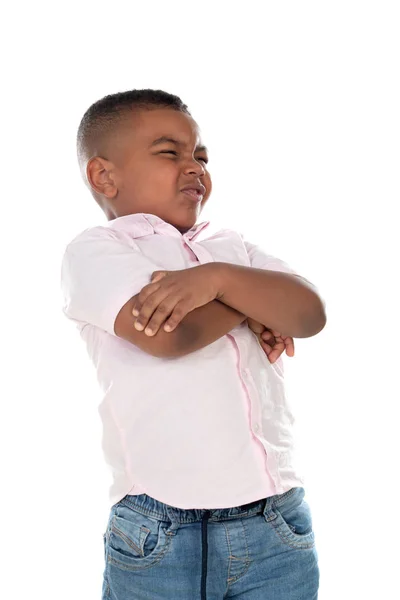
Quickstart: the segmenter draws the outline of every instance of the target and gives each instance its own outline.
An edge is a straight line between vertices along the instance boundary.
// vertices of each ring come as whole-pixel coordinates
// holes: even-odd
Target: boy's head
[[[154,214],[184,233],[194,226],[201,211],[211,193],[212,185],[207,168],[208,157],[207,150],[202,144],[199,128],[180,98],[160,90],[145,89],[128,91],[106,96],[92,105],[85,113],[78,128],[77,141],[77,151],[80,170],[85,183],[109,220],[134,213],[147,213]],[[203,193],[203,199],[181,191],[186,186],[200,187]],[[162,137],[177,141],[160,140]]]

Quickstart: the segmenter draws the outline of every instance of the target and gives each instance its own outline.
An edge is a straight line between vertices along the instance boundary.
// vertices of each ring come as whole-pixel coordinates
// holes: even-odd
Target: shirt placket
[[[273,455],[269,458],[264,442],[259,438],[263,437],[261,407],[259,394],[249,368],[243,366],[243,351],[241,351],[239,343],[233,334],[227,334],[227,337],[231,340],[237,354],[237,371],[246,395],[248,404],[250,407],[250,424],[252,433],[256,439],[263,447],[266,457],[266,463],[268,458],[274,462]],[[184,239],[185,244],[189,247],[196,256],[201,264],[215,262],[211,254],[202,246],[188,240]],[[267,469],[276,487],[278,483],[274,475],[277,468]]]

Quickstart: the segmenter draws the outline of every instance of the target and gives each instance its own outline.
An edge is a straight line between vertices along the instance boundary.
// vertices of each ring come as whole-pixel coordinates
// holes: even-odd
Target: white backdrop
[[[321,574],[319,600],[398,598],[398,500],[399,304],[399,105],[399,20],[395,2],[375,1],[225,2],[103,2],[99,0],[72,5],[37,1],[3,9],[2,58],[2,274],[3,358],[1,403],[2,515],[2,596],[8,600],[40,596],[41,600],[99,600],[104,566],[102,537],[108,517],[110,476],[101,453],[101,426],[97,407],[103,397],[84,346],[74,325],[61,314],[60,265],[65,245],[82,230],[107,221],[81,181],[75,154],[75,133],[85,109],[104,95],[134,88],[159,88],[182,97],[199,125],[208,148],[214,189],[200,220],[211,220],[213,228],[232,227],[286,262],[317,286],[327,305],[327,326],[317,337],[295,340],[295,358],[284,357],[288,395],[296,417],[296,439],[306,478],[306,498],[312,510]]]

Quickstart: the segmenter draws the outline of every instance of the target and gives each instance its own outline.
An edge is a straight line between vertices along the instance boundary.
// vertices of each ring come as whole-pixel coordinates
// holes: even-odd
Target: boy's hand
[[[144,331],[146,335],[155,335],[165,320],[164,331],[172,331],[189,312],[212,301],[217,298],[218,290],[218,283],[210,262],[200,266],[182,270],[170,271],[155,271],[151,277],[151,283],[143,287],[138,297],[137,302],[132,310],[132,314],[138,317],[134,324],[136,329]]]
[[[270,363],[274,363],[278,359],[286,348],[286,354],[290,357],[294,357],[294,340],[290,337],[282,337],[280,333],[274,330],[270,330],[260,323],[250,318],[247,319],[249,328],[257,335],[261,346],[269,359]]]

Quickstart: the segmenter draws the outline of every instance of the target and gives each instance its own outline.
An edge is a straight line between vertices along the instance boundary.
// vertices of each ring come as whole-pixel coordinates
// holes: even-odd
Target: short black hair
[[[130,112],[137,110],[150,110],[158,108],[169,108],[191,115],[187,107],[178,96],[169,93],[162,90],[146,89],[134,89],[108,95],[95,102],[85,112],[78,127],[76,143],[78,161],[82,176],[87,186],[85,168],[87,162],[92,155],[93,148],[100,148],[115,131]]]

